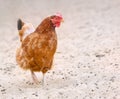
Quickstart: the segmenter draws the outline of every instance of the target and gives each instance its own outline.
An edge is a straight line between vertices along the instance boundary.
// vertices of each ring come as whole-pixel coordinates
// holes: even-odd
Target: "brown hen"
[[[44,19],[38,27],[36,28],[35,32],[34,32],[30,34],[25,38],[23,40],[21,44],[20,48],[17,49],[16,58],[16,60],[20,67],[26,70],[30,69],[32,77],[34,82],[37,83],[38,83],[38,80],[34,72],[40,72],[40,70],[43,74],[43,84],[44,82],[44,75],[47,71],[51,69],[54,57],[55,51],[56,53],[57,43],[57,37],[56,33],[55,28],[60,26],[60,22],[61,23],[63,19],[61,15],[60,14],[56,14],[56,15],[51,16]],[[19,23],[19,30],[22,29],[22,25],[21,27]]]

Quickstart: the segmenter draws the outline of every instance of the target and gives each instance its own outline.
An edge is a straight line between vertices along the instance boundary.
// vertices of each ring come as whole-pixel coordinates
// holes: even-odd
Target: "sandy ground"
[[[120,0],[33,0],[0,0],[0,99],[120,99]],[[54,14],[56,12],[62,12],[65,22],[56,30],[58,35],[58,47],[57,52],[55,55],[54,65],[53,69],[46,74],[45,83],[44,87],[41,84],[37,85],[33,84],[32,81],[31,76],[29,71],[23,71],[16,63],[15,59],[15,55],[16,49],[19,43],[18,36],[18,32],[16,28],[16,22],[18,18],[22,18],[24,21],[31,22],[36,27],[46,16]],[[42,73],[36,73],[41,82],[42,77]]]

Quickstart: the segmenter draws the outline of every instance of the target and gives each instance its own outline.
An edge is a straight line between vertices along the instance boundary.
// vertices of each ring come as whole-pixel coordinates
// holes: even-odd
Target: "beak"
[[[63,23],[64,21],[62,18],[61,22]]]

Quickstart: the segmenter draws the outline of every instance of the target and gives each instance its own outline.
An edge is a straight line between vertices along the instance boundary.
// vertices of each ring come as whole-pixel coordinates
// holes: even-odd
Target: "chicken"
[[[41,71],[43,75],[42,83],[44,84],[44,76],[47,71],[51,69],[53,63],[54,55],[56,51],[57,45],[57,37],[56,33],[55,28],[60,26],[60,25],[63,20],[63,18],[61,14],[57,14],[53,15],[44,19],[41,23],[36,29],[33,33],[31,33],[22,40],[21,39],[21,44],[20,48],[17,49],[16,56],[16,60],[19,66],[25,70],[30,70],[32,78],[35,83],[39,83],[39,82],[34,72],[39,72]],[[23,24],[22,24],[19,26],[17,27],[22,27]],[[18,29],[19,31],[19,28]]]
[[[31,23],[27,23],[23,22],[20,18],[17,22],[17,26],[19,33],[20,41],[22,42],[25,37],[29,34],[35,31],[35,29]]]

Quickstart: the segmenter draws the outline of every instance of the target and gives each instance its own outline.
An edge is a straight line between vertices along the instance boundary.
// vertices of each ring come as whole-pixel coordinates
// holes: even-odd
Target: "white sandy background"
[[[0,99],[120,99],[120,0],[0,0]],[[57,52],[55,55],[54,65],[51,71],[47,72],[45,78],[45,84],[43,87],[41,84],[37,85],[32,83],[30,72],[22,70],[16,63],[15,59],[15,55],[16,49],[19,44],[18,32],[16,26],[17,19],[20,18],[27,22],[31,22],[36,27],[46,17],[57,12],[61,12],[63,16],[65,21],[60,28],[56,29],[58,36],[58,47]],[[42,80],[42,73],[36,73],[40,81]]]

